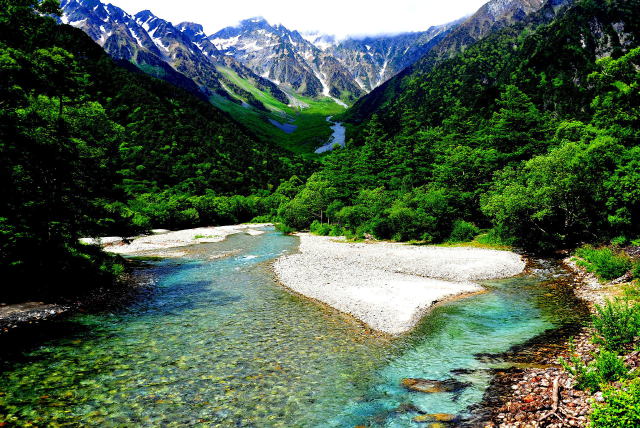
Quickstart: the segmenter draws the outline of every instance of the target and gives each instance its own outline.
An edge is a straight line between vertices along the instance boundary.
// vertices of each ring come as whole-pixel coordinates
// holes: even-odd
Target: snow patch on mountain
[[[338,45],[337,40],[335,36],[322,33],[318,32],[308,32],[299,34],[306,40],[316,47],[323,51],[327,50]]]
[[[128,28],[131,35],[136,41],[139,46],[143,46],[142,40],[139,37],[135,32],[134,30],[129,27],[130,28]]]
[[[217,38],[209,40],[214,44],[214,46],[217,48],[224,51],[229,49],[238,45],[240,37],[240,35],[238,35],[233,37],[227,38]]]

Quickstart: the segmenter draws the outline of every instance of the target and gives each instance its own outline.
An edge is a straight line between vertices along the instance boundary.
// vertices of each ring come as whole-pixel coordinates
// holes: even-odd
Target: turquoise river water
[[[488,369],[500,363],[477,354],[500,353],[551,328],[575,322],[579,312],[552,281],[560,271],[540,268],[531,275],[485,283],[490,292],[436,307],[411,334],[395,339],[377,336],[347,317],[289,292],[276,283],[268,263],[284,253],[296,251],[297,239],[269,230],[262,236],[235,235],[221,243],[191,247],[186,258],[153,261],[141,271],[156,284],[124,308],[97,314],[80,314],[56,325],[54,336],[9,358],[0,349],[0,426],[24,425],[51,426],[179,426],[262,427],[396,427],[425,426],[412,422],[418,411],[464,415],[470,406],[479,402],[491,379]],[[459,392],[427,394],[403,389],[402,378],[454,379],[471,385]],[[235,251],[231,256],[216,259],[211,256],[224,251]]]

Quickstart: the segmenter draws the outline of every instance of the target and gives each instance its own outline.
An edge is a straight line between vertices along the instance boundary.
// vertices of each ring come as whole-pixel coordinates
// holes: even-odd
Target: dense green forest
[[[16,281],[59,293],[51,278],[74,287],[94,275],[101,279],[93,283],[110,283],[123,268],[118,260],[77,242],[81,236],[131,235],[155,228],[180,228],[258,220],[282,221],[284,229],[311,229],[317,233],[429,242],[465,241],[487,228],[485,241],[543,250],[617,238],[636,239],[640,234],[640,150],[638,146],[640,111],[639,69],[640,63],[638,1],[580,0],[552,19],[545,9],[519,24],[499,29],[452,58],[434,64],[427,58],[397,78],[392,86],[397,92],[379,108],[361,115],[357,110],[374,104],[365,99],[344,116],[370,119],[352,123],[350,144],[314,163],[283,151],[276,142],[259,141],[248,129],[200,98],[139,72],[130,64],[113,62],[88,36],[47,16],[58,12],[56,1],[0,0],[0,133],[1,179],[4,192],[0,215],[0,269],[8,295],[34,292],[33,287],[14,287]]]
[[[172,228],[249,221],[258,214],[271,212],[278,197],[265,198],[285,179],[297,174],[305,175],[310,166],[273,144],[259,142],[250,131],[205,101],[166,83],[146,76],[127,64],[116,64],[83,31],[57,23],[46,14],[58,14],[57,1],[1,0],[0,5],[0,179],[4,200],[0,208],[0,274],[4,278],[2,294],[7,298],[23,293],[33,294],[35,286],[42,292],[62,292],[61,284],[67,284],[69,289],[89,283],[108,284],[124,269],[117,260],[101,254],[97,249],[78,244],[81,236],[130,235],[156,227]]]
[[[638,44],[640,17],[638,1],[582,0],[548,24],[542,15],[535,15],[525,22],[495,32],[450,60],[401,76],[403,90],[370,117],[367,122],[357,125],[347,148],[328,157],[322,170],[313,175],[294,199],[279,210],[284,222],[295,228],[308,228],[314,222],[331,221],[331,226],[312,225],[320,233],[346,233],[359,238],[368,234],[379,238],[433,242],[456,241],[470,238],[481,228],[490,229],[486,242],[513,244],[540,251],[623,236],[632,240],[640,235],[640,109],[639,75],[640,51]]]

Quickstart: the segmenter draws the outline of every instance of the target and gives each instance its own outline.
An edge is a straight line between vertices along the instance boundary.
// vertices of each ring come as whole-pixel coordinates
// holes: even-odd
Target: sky
[[[258,16],[262,16],[272,24],[284,24],[288,29],[304,32],[316,31],[341,37],[380,34],[390,34],[411,31],[423,31],[433,25],[444,24],[473,13],[488,0],[320,0],[316,1],[282,0],[102,0],[106,3],[109,2],[132,14],[148,9],[161,18],[176,24],[183,21],[189,21],[203,24],[206,34],[212,34],[225,27],[238,24],[240,20]]]

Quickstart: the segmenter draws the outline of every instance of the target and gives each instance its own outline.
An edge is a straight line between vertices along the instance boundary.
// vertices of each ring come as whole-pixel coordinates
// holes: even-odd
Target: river
[[[102,313],[80,314],[49,326],[49,338],[37,345],[9,352],[6,343],[0,352],[0,423],[44,425],[121,426],[353,427],[359,425],[374,427],[411,427],[418,411],[464,415],[469,406],[479,402],[491,378],[489,369],[501,365],[499,360],[482,358],[479,354],[500,353],[551,328],[578,321],[575,302],[562,287],[554,286],[554,279],[564,274],[548,263],[526,276],[486,283],[489,293],[439,306],[411,334],[395,339],[376,336],[346,316],[290,293],[276,283],[268,264],[280,255],[296,250],[297,239],[269,230],[262,236],[234,235],[223,242],[189,247],[187,256],[180,259],[152,260],[138,274],[153,279],[154,286],[123,308]],[[468,387],[454,393],[428,394],[408,391],[400,385],[403,378],[451,379],[469,383]],[[212,255],[233,251],[232,256],[215,260]]]
[[[346,137],[346,130],[342,123],[333,121],[332,116],[326,117],[326,121],[332,124],[331,128],[333,132],[332,135],[327,143],[319,148],[314,152],[317,154],[321,154],[330,151],[332,151],[336,144],[344,147],[346,143],[345,139]]]

